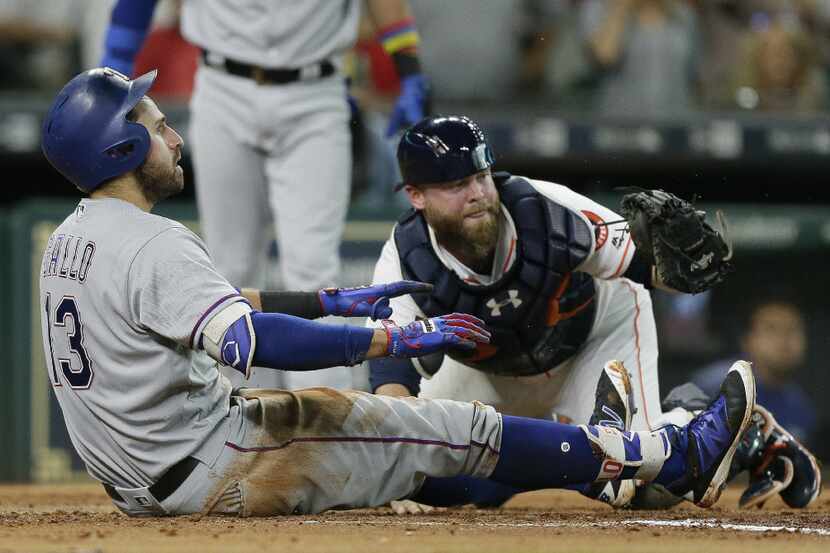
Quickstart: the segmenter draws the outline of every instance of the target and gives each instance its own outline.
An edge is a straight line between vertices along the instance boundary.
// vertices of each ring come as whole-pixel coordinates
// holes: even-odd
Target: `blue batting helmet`
[[[146,94],[156,77],[156,71],[152,71],[132,80],[110,68],[96,68],[77,75],[60,91],[48,112],[43,124],[42,149],[48,161],[65,177],[82,190],[91,192],[106,181],[135,169],[143,163],[150,149],[150,137],[146,128],[138,123],[127,121],[126,116]]]
[[[406,131],[402,137],[397,150],[397,158],[403,181],[396,186],[397,191],[405,185],[415,185],[459,180],[490,167],[494,162],[494,157],[483,132],[476,122],[465,116],[438,116],[424,119]]]

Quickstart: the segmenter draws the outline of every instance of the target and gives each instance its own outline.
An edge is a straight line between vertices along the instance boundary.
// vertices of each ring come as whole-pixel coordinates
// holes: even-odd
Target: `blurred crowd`
[[[436,101],[539,104],[548,109],[618,117],[655,118],[681,117],[697,110],[807,113],[827,109],[830,43],[830,0],[452,0],[411,0],[421,38],[422,61],[431,80]],[[56,0],[52,2],[0,0],[0,92],[42,90],[46,95],[80,69],[97,64],[112,0]],[[189,93],[198,53],[177,34],[178,0],[161,0],[156,13],[155,30],[142,55],[139,67],[162,66],[162,94],[183,101]],[[367,25],[350,63],[355,95],[369,111],[385,112],[397,92],[394,72],[375,40],[374,30]]]

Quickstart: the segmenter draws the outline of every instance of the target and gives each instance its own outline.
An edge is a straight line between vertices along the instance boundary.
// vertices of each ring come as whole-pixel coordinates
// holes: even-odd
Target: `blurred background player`
[[[305,2],[248,0],[231,5],[219,0],[185,0],[181,8],[182,35],[202,50],[191,105],[190,134],[202,234],[220,271],[237,287],[260,286],[265,276],[264,262],[270,241],[268,230],[273,223],[280,254],[280,285],[291,290],[314,290],[335,284],[340,270],[339,251],[349,199],[352,158],[347,84],[340,72],[343,55],[356,41],[361,1],[333,2],[325,0]],[[406,0],[366,0],[367,11],[387,52],[392,56],[401,79],[401,92],[389,123],[390,133],[423,117],[428,88],[417,58],[418,36]],[[156,0],[120,0],[114,5],[102,64],[132,75],[133,63],[147,33]],[[287,388],[325,382],[351,387],[352,381],[317,373],[279,383]],[[253,385],[274,385],[279,372],[263,371],[262,382],[256,374]]]

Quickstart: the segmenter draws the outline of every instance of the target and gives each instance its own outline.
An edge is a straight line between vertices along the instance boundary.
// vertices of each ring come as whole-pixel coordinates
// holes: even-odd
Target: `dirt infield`
[[[830,499],[826,491],[811,510],[793,511],[777,500],[761,510],[739,511],[735,507],[739,490],[729,490],[716,508],[704,511],[691,506],[660,512],[616,512],[569,492],[538,492],[517,497],[501,510],[458,509],[420,516],[396,516],[387,509],[331,512],[316,516],[299,516],[252,519],[183,517],[160,519],[130,519],[115,510],[100,487],[92,484],[40,486],[0,485],[0,552],[59,552],[90,553],[153,552],[222,553],[278,551],[288,553],[309,553],[334,551],[431,552],[455,551],[475,553],[553,551],[571,552],[590,551],[636,553],[793,552],[830,551]]]

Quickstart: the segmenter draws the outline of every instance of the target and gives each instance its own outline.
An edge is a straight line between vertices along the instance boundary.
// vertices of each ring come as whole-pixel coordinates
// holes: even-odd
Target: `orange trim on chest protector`
[[[567,273],[565,277],[554,295],[549,302],[548,307],[548,311],[545,324],[549,327],[555,326],[559,322],[573,317],[582,311],[595,299],[592,297],[579,306],[572,310],[564,313],[560,312],[560,301],[571,279],[571,273]]]

